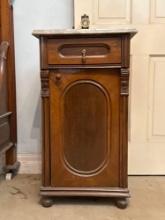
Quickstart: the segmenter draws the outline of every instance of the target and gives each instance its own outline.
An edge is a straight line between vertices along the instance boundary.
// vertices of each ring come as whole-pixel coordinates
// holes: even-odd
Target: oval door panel
[[[108,132],[109,128],[110,122],[108,118],[108,112],[110,108],[109,98],[105,89],[99,84],[93,81],[78,81],[67,87],[64,93],[62,108],[63,116],[63,129],[62,133],[63,135],[62,139],[63,143],[63,152],[62,159],[69,170],[70,170],[76,173],[87,175],[96,173],[104,167],[107,161],[108,156],[109,142]]]

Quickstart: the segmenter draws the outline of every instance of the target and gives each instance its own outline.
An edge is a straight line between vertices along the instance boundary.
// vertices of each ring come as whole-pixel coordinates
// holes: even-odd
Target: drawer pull
[[[84,49],[81,51],[82,55],[82,63],[85,63],[86,61],[86,51],[87,53],[86,49]]]
[[[56,80],[59,80],[57,81],[61,80],[61,74],[57,74],[56,76]]]

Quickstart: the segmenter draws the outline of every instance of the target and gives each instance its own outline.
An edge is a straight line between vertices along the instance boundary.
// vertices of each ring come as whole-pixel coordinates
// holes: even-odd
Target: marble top
[[[41,36],[50,35],[70,35],[74,34],[78,35],[85,34],[115,34],[130,33],[132,36],[136,34],[137,32],[138,31],[134,28],[126,27],[121,28],[117,27],[112,27],[114,28],[104,29],[93,29],[95,28],[87,29],[60,29],[42,30],[34,30],[32,34],[37,37]]]

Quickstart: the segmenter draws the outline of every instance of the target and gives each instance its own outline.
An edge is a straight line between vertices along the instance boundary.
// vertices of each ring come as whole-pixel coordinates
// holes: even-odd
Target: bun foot
[[[40,201],[40,203],[43,207],[48,208],[52,206],[53,204],[53,199],[46,197],[42,197]]]
[[[118,198],[120,199],[116,199],[116,206],[121,209],[123,209],[127,208],[128,204],[128,199],[126,198]]]

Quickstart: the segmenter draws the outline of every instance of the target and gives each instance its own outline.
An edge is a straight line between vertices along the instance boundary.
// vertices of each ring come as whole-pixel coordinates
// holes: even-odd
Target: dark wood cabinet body
[[[6,0],[0,0],[0,158],[3,158],[2,160],[0,159],[0,163],[2,167],[0,174],[5,174],[3,173],[11,172],[15,175],[17,172],[19,167],[19,163],[17,161],[17,133],[16,110],[16,95],[15,74],[15,70],[14,47],[14,43],[13,20],[13,9],[10,1]]]
[[[34,32],[35,36],[39,37],[40,41],[42,98],[43,112],[43,166],[41,194],[45,199],[55,196],[93,196],[114,197],[122,200],[129,197],[129,191],[127,187],[127,156],[128,134],[128,95],[129,73],[130,39],[133,32],[121,33],[95,33],[67,34]],[[50,200],[44,200],[43,205],[50,206]],[[123,203],[123,208],[127,203]]]

